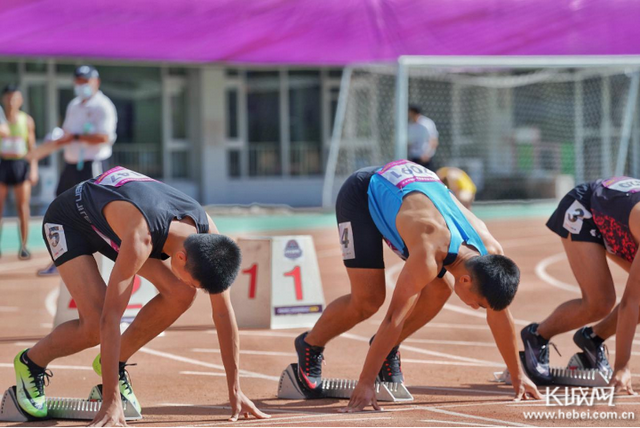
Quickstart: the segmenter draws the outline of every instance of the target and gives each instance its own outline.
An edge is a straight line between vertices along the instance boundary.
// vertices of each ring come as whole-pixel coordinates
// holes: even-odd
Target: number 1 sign
[[[238,240],[243,256],[243,262],[238,277],[231,288],[231,297],[238,325],[245,328],[287,328],[310,327],[317,321],[325,305],[314,244],[311,236],[276,236],[270,237],[242,238]]]

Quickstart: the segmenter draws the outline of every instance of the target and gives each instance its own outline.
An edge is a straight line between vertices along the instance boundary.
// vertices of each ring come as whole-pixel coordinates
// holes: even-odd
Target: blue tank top
[[[396,227],[396,218],[405,196],[413,192],[420,192],[427,196],[433,203],[445,220],[451,236],[448,253],[443,265],[453,264],[458,254],[459,248],[463,243],[473,246],[483,255],[487,254],[486,248],[480,237],[454,201],[448,189],[439,179],[435,173],[422,166],[406,160],[401,160],[387,164],[375,172],[371,178],[368,189],[368,203],[371,217],[387,243],[401,258],[406,259],[409,255],[408,250]],[[443,270],[439,276],[445,275]]]

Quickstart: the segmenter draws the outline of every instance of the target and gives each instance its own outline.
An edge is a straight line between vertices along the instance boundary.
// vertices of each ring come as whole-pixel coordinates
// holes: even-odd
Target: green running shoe
[[[32,416],[39,418],[47,418],[48,410],[44,391],[45,381],[45,377],[47,381],[52,375],[50,371],[46,370],[39,373],[32,373],[25,361],[23,357],[29,349],[25,349],[17,354],[14,360],[14,368],[16,376],[16,394],[19,405],[25,412]]]
[[[136,364],[126,364],[120,367],[119,376],[119,385],[121,394],[121,398],[126,399],[130,404],[134,406],[139,413],[141,413],[141,407],[132,389],[130,378],[126,369],[124,368],[127,366],[134,365]],[[102,376],[100,353],[94,360],[92,366],[95,372],[100,376]]]

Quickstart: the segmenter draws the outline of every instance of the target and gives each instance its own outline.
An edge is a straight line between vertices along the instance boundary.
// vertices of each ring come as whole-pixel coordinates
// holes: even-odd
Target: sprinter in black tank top
[[[93,423],[98,426],[125,425],[120,394],[140,409],[124,369],[127,361],[135,352],[168,327],[192,304],[197,289],[203,288],[209,294],[225,368],[228,379],[232,416],[235,421],[240,413],[250,413],[259,418],[268,418],[241,392],[237,365],[239,348],[237,326],[228,289],[237,274],[240,263],[240,250],[230,238],[219,234],[214,223],[197,201],[165,184],[128,169],[116,167],[93,179],[83,182],[60,195],[49,207],[43,221],[43,235],[52,258],[78,307],[80,319],[61,324],[32,348],[19,353],[14,361],[18,387],[18,398],[22,409],[35,416],[46,416],[47,411],[44,393],[44,380],[47,375],[46,366],[53,360],[101,344],[101,353],[94,362],[94,368],[103,378],[103,404]],[[132,292],[133,280],[136,274],[143,276],[155,285],[160,293],[143,307],[121,339],[119,324]],[[97,251],[115,261],[107,288],[100,274],[93,255]]]

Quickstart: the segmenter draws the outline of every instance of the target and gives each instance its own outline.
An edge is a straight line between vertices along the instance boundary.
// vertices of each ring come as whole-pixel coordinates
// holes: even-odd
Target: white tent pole
[[[615,175],[618,176],[623,175],[629,149],[629,143],[631,135],[632,126],[634,121],[637,102],[640,77],[640,71],[636,71],[631,78],[623,123],[622,133],[620,141],[617,160],[615,170]]]
[[[398,67],[396,85],[396,114],[395,127],[396,131],[395,146],[395,160],[407,158],[407,153],[408,149],[407,142],[408,102],[408,79],[407,68],[403,61],[403,57],[401,57],[398,62]]]

